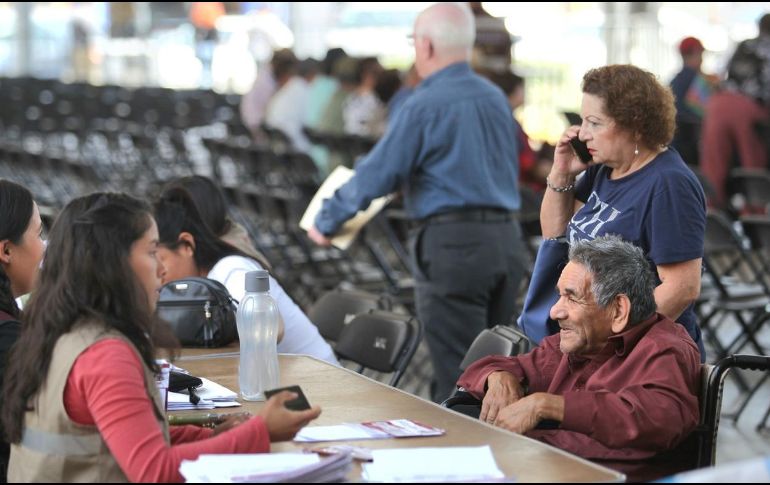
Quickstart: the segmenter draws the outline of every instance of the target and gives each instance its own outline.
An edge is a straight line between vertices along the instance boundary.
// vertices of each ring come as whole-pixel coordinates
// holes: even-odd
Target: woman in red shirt
[[[186,426],[168,428],[153,380],[157,346],[171,343],[169,329],[153,317],[162,269],[156,257],[158,233],[148,205],[123,194],[95,194],[74,200],[65,207],[50,232],[48,253],[40,274],[39,287],[31,299],[25,315],[25,324],[6,373],[2,421],[12,446],[8,477],[11,481],[182,481],[178,470],[182,460],[194,460],[199,454],[269,452],[270,441],[290,440],[298,430],[320,414],[320,408],[299,412],[288,411],[282,404],[294,396],[288,392],[270,399],[260,415],[222,432]]]

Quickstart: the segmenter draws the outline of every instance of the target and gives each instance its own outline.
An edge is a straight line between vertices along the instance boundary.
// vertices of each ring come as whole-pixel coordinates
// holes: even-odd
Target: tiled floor
[[[718,433],[716,458],[717,464],[738,461],[760,456],[770,456],[770,428],[760,433],[756,429],[770,406],[770,380],[766,381],[751,399],[736,423],[730,418],[730,414],[741,401],[741,395],[734,376],[728,375],[725,381],[725,388],[722,407],[722,416]],[[720,326],[719,337],[720,341],[727,342],[731,341],[740,331],[738,325],[727,321]],[[770,329],[766,324],[757,338],[761,346],[770,350]],[[756,383],[762,376],[761,372],[747,371],[739,371],[750,384]],[[708,361],[713,363],[715,359],[712,352],[707,348]],[[748,348],[742,349],[737,353],[757,353]],[[766,425],[770,427],[770,419]]]
[[[725,417],[725,413],[729,413],[733,406],[738,400],[738,390],[732,378],[728,377],[725,386],[725,395],[723,399],[723,415],[718,434],[716,459],[718,464],[741,460],[764,455],[770,456],[770,428],[759,434],[755,429],[770,405],[770,383],[766,383],[757,391],[740,417],[736,425],[731,419]],[[746,374],[747,379],[751,378],[752,383],[758,377],[755,372],[753,376]]]

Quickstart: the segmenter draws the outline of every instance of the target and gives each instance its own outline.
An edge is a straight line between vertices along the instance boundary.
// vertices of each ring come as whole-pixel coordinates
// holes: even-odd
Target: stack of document
[[[476,447],[412,448],[372,450],[373,463],[362,464],[362,479],[372,482],[448,482],[499,481],[506,478],[497,466],[489,446]]]
[[[305,442],[363,440],[397,438],[418,437],[439,436],[444,434],[445,430],[433,427],[409,419],[394,419],[396,420],[377,421],[358,423],[350,423],[328,426],[315,426],[302,428],[294,438],[295,442]]]
[[[167,411],[194,410],[205,410],[217,408],[238,407],[242,405],[236,401],[200,399],[197,404],[191,404],[189,394],[184,393],[168,392]]]
[[[216,402],[229,401],[235,401],[238,395],[233,391],[208,379],[200,377],[203,383],[200,387],[196,389],[196,394],[202,399],[212,400]]]
[[[187,482],[208,483],[267,483],[286,482],[315,483],[344,481],[352,466],[352,457],[348,454],[341,454],[322,459],[314,453],[271,453],[265,454],[216,455],[200,455],[196,461],[183,461],[180,467],[180,472]]]
[[[171,411],[182,410],[199,410],[212,409],[222,407],[236,407],[241,405],[236,400],[238,395],[227,388],[205,378],[201,378],[203,384],[194,391],[201,400],[195,405],[190,402],[188,393],[184,393],[168,392],[168,399],[167,410]]]

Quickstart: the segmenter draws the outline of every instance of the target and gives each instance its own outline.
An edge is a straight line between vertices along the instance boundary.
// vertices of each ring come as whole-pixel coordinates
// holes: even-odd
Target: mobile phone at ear
[[[309,403],[301,388],[297,384],[292,386],[289,386],[265,391],[265,396],[266,400],[271,398],[274,395],[284,391],[289,391],[297,394],[299,396],[292,400],[284,402],[284,406],[288,409],[295,411],[303,411],[311,408]]]
[[[587,164],[592,161],[592,157],[589,151],[585,142],[581,141],[578,137],[574,137],[569,140],[569,142],[578,157],[582,163]]]

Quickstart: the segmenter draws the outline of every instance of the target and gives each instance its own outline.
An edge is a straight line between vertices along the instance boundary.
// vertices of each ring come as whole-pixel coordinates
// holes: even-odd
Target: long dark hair
[[[72,200],[62,211],[50,231],[49,242],[37,289],[25,310],[25,320],[20,338],[11,355],[5,377],[4,402],[1,419],[10,443],[21,440],[25,413],[32,404],[30,400],[41,388],[48,372],[56,342],[63,335],[71,331],[76,323],[85,319],[93,319],[103,323],[106,328],[119,331],[136,347],[144,364],[155,371],[155,335],[167,335],[154,317],[146,293],[132,269],[129,258],[132,245],[151,227],[152,219],[149,205],[125,194],[98,193]]]
[[[214,234],[220,237],[226,234],[230,230],[232,222],[227,217],[227,202],[225,196],[216,184],[210,179],[206,177],[198,175],[182,177],[173,180],[164,185],[162,192],[164,194],[173,189],[182,189],[186,190],[191,199],[196,205],[199,214],[203,222],[207,224]]]
[[[0,180],[0,240],[8,240],[15,244],[20,244],[24,234],[29,226],[33,214],[34,206],[33,197],[29,190],[22,186],[7,180]],[[16,318],[21,315],[12,292],[11,281],[1,266],[0,268],[0,310]]]
[[[208,271],[222,258],[233,255],[251,258],[246,254],[221,239],[204,220],[199,209],[187,188],[175,186],[164,190],[154,205],[154,214],[157,222],[159,234],[159,244],[174,251],[184,243],[178,239],[181,232],[189,232],[195,239],[194,258],[197,268],[202,271]]]
[[[200,219],[206,224],[213,234],[222,239],[232,228],[234,223],[228,216],[228,202],[223,192],[213,180],[200,175],[181,177],[168,182],[163,188],[161,198],[177,189],[185,192],[190,201],[194,204]],[[271,271],[272,267],[265,257],[255,247],[253,253],[245,255],[256,260],[264,269]]]

